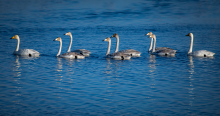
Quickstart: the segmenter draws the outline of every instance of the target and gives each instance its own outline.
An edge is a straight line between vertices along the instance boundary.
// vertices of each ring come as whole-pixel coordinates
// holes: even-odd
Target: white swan
[[[20,49],[19,51],[20,39],[18,35],[16,35],[11,38],[9,39],[17,39],[17,45],[16,49],[13,54],[23,56],[35,56],[36,57],[40,55],[41,54],[37,51],[32,49]]]
[[[157,47],[157,48],[155,48],[155,51],[159,51],[159,50],[165,50],[165,49],[174,50],[175,50],[167,47]],[[151,43],[150,43],[150,46],[148,52],[151,52],[152,51],[153,38],[151,38]],[[150,32],[144,35],[148,35],[151,36],[154,33]],[[156,37],[156,36],[155,36]],[[176,50],[175,51],[176,51]]]
[[[61,55],[60,55],[62,47],[62,39],[59,37],[58,37],[52,41],[59,41],[60,43],[59,51],[58,52],[56,56],[64,58],[68,58],[77,59],[84,59],[85,57],[85,56],[75,52],[68,52]]]
[[[76,52],[83,55],[87,57],[88,56],[92,53],[88,50],[84,49],[76,49],[78,50],[74,50],[71,52]],[[71,50],[72,42],[72,36],[71,32],[67,32],[67,33],[63,35],[69,35],[70,37],[70,42],[69,47],[67,51],[68,52],[72,51]]]
[[[191,37],[191,41],[188,53],[188,55],[193,56],[206,57],[212,57],[215,53],[205,50],[201,50],[192,52],[193,44],[193,38],[194,40],[193,35],[194,34],[190,33],[185,36],[190,36]]]
[[[165,56],[174,56],[176,54],[176,50],[166,49],[156,50],[158,51],[155,50],[156,44],[156,36],[153,34],[149,36],[152,38],[154,38],[154,40],[153,49],[151,54],[155,54]]]
[[[151,38],[150,46],[148,52],[150,52],[152,50],[153,38]],[[152,35],[152,32],[150,32],[144,35],[150,35],[148,36]],[[156,49],[157,49],[157,48],[156,47]]]
[[[136,57],[140,57],[141,53],[139,51],[131,49],[126,49],[128,50],[123,50],[119,51],[119,52],[130,55]],[[115,53],[118,52],[119,46],[119,37],[117,33],[113,34],[110,38],[111,38],[115,37],[117,39],[117,43],[115,51]]]
[[[122,52],[118,52],[110,54],[109,55],[110,51],[111,45],[111,40],[108,36],[105,40],[102,41],[106,41],[109,42],[108,47],[106,54],[106,57],[109,58],[117,59],[126,60],[131,58],[131,56],[126,54],[120,53]]]

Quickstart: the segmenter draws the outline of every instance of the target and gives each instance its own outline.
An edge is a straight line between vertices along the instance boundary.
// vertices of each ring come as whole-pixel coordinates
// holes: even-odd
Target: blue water
[[[107,116],[118,115],[134,116],[144,115],[148,116],[155,115],[220,115],[220,48],[220,15],[219,17],[220,10],[220,1],[175,1],[171,0],[167,1],[121,0],[105,1],[95,0],[91,1],[83,0],[68,1],[22,0],[18,1],[12,0],[0,0],[0,7],[0,70],[0,115],[20,115],[24,116],[37,115],[80,115],[90,116],[103,115]],[[108,43],[101,41],[115,33],[118,33],[120,40],[120,50],[127,49],[135,49],[142,53],[140,57],[129,60],[114,60],[105,58]],[[72,50],[77,49],[87,49],[92,52],[91,56],[81,60],[75,60],[59,58],[55,57],[59,48],[59,42],[52,41],[57,37],[61,37],[63,40],[62,54],[66,52],[70,41],[69,36],[62,35],[70,31],[73,35],[73,43]],[[150,39],[143,35],[151,31],[157,35],[157,47],[167,46],[178,50],[175,57],[162,57],[149,54],[147,51],[150,44]],[[17,41],[10,38],[16,34],[21,38],[20,48],[28,48],[37,50],[41,53],[40,57],[24,57],[16,56],[12,54],[16,47]],[[217,53],[211,58],[205,58],[191,57],[187,56],[191,38],[184,36],[190,32],[194,34],[194,45],[193,50],[200,50],[205,49]],[[115,50],[116,39],[112,37],[112,45],[111,52]]]

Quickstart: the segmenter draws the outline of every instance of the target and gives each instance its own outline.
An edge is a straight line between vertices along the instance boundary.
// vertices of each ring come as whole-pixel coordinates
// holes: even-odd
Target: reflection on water
[[[15,65],[13,70],[14,72],[14,77],[17,77],[12,79],[14,80],[12,81],[16,82],[15,88],[17,89],[13,92],[15,92],[15,96],[21,96],[20,91],[21,87],[18,86],[21,84],[19,81],[21,78],[20,79],[22,70],[21,67],[21,63],[19,61],[19,56],[16,56]],[[17,101],[12,101],[15,102],[16,104],[20,104],[19,101],[15,100]]]
[[[194,67],[193,60],[193,56],[188,56],[189,62],[190,62],[189,66],[190,68],[189,73],[190,71],[190,76],[192,76],[194,72]]]
[[[153,55],[150,55],[149,62],[150,62],[149,65],[150,69],[151,68],[150,72],[154,72],[152,71],[156,69],[155,64],[156,62],[155,57],[157,56]]]
[[[149,74],[152,81],[151,86],[151,88],[155,88],[155,75],[156,67],[155,62],[156,64],[156,58],[155,60],[156,56],[155,55],[151,55],[150,53],[149,61],[148,65],[149,63],[149,69],[150,67],[149,72]]]
[[[110,58],[106,58],[107,61],[106,72],[104,73],[108,74],[112,73],[112,71],[111,67],[112,63],[110,61],[112,60]]]
[[[15,73],[14,77],[18,77],[22,75],[21,74],[22,69],[21,68],[20,69],[21,65],[19,61],[19,56],[16,56],[15,65],[14,69],[12,70],[16,72]]]
[[[192,81],[194,80],[193,77],[194,72],[195,74],[194,70],[193,57],[194,56],[188,56],[189,62],[188,66],[189,66],[190,69],[187,71],[190,73],[189,76],[189,90],[188,88],[189,92],[190,96],[189,95],[190,100],[189,103],[190,101],[189,105],[192,106],[193,104],[194,95],[193,91],[194,89]]]
[[[57,74],[58,78],[57,81],[61,82],[63,77],[62,73],[63,69],[63,67],[62,58],[57,57],[57,62],[58,60],[57,64],[57,68],[56,71],[58,72],[58,76]]]
[[[35,60],[39,58],[39,56],[36,57],[22,56],[15,55],[15,59],[16,57],[15,62],[15,66],[13,70],[14,71],[16,72],[15,77],[17,77],[21,76],[22,68],[21,69],[21,64],[19,60],[28,60],[32,61],[30,60]],[[32,69],[32,66],[28,66],[29,69]],[[26,63],[25,61],[24,64]]]
[[[61,72],[63,68],[62,59],[62,58],[57,57],[57,62],[58,60],[57,64],[57,68],[58,67],[56,71],[60,72],[60,70]]]
[[[104,73],[108,74],[112,74],[117,77],[118,76],[117,73],[119,69],[120,71],[120,67],[121,67],[123,62],[125,61],[123,60],[117,60],[109,58],[106,58],[107,61],[106,72]],[[125,63],[127,61],[126,59]]]
[[[209,22],[220,19],[218,13],[219,5],[219,1],[210,2],[210,1],[147,1],[113,1],[109,2],[103,1],[54,1],[16,1],[10,0],[10,8],[7,0],[3,0],[0,4],[0,28],[1,38],[0,61],[1,65],[0,92],[0,115],[106,115],[110,116],[117,115],[188,115],[216,115],[220,114],[219,108],[220,104],[219,96],[220,94],[219,90],[220,86],[219,81],[219,43],[219,24],[213,25]],[[94,54],[90,57],[81,60],[73,59],[67,59],[54,57],[57,52],[56,45],[52,44],[50,39],[60,36],[69,31],[73,33],[75,38],[74,47],[79,48],[84,48],[93,51]],[[100,43],[100,38],[113,33],[117,33],[122,36],[120,47],[123,49],[135,49],[143,53],[140,58],[133,58],[126,61],[103,58],[105,46]],[[146,46],[146,40],[143,34],[150,31],[155,32],[158,36],[159,41],[158,46],[163,46],[172,47],[179,51],[176,56],[171,58],[167,56],[148,55],[144,46]],[[42,54],[39,58],[16,56],[12,55],[13,50],[9,49],[14,47],[10,40],[4,38],[10,38],[12,33],[17,33],[21,35],[22,41],[21,48],[32,48],[37,50]],[[187,50],[189,43],[185,38],[185,33],[194,32],[198,39],[195,42],[195,49],[199,49],[206,48],[216,53],[215,58],[201,58],[186,56]],[[63,49],[66,50],[69,44],[69,39],[63,41]],[[113,43],[113,47],[117,44],[115,39]],[[190,6],[197,6],[190,9]]]

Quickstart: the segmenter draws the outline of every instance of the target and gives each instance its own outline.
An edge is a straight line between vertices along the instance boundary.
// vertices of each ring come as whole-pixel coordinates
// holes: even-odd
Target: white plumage
[[[162,50],[168,50],[166,49],[170,50],[174,50],[174,49],[166,47],[157,47],[156,49],[155,47],[155,52]],[[150,46],[148,52],[151,52],[152,50],[153,40],[154,38],[151,38],[151,41]],[[150,32],[145,35],[149,35],[149,37],[154,33]],[[154,34],[155,38],[156,39],[156,36]],[[175,49],[175,51],[176,51],[176,50]]]
[[[122,52],[117,52],[110,54],[111,43],[111,39],[108,37],[104,40],[102,41],[106,41],[109,42],[108,47],[106,54],[107,59],[108,58],[119,59],[123,60],[127,60],[131,58],[131,55],[126,54]]]
[[[129,49],[118,51],[119,47],[119,37],[117,33],[116,33],[112,35],[111,38],[115,37],[117,39],[117,43],[115,51],[115,53],[118,52],[120,52],[124,54],[131,55],[133,58],[133,56],[136,57],[140,57],[141,53],[138,51],[133,49]]]
[[[192,52],[193,46],[193,39],[194,41],[193,34],[191,33],[190,33],[185,36],[190,36],[191,37],[191,41],[188,53],[188,55],[192,56],[205,57],[212,57],[215,53],[205,50],[201,50]]]
[[[151,54],[154,54],[164,56],[174,56],[176,54],[176,50],[171,49],[166,47],[162,47],[156,50],[155,51],[156,43],[156,38],[155,34],[151,34],[150,37],[153,38],[154,38],[153,50],[152,50]]]
[[[85,57],[85,56],[75,52],[68,52],[61,55],[60,55],[62,47],[62,40],[59,36],[58,38],[54,39],[54,41],[59,41],[60,43],[59,51],[58,52],[56,56],[64,58],[78,59],[84,59]]]
[[[92,53],[88,50],[84,49],[76,49],[78,50],[73,50],[72,52],[75,52],[83,55],[87,57]],[[72,36],[71,32],[67,32],[67,33],[63,35],[69,35],[70,37],[70,42],[69,47],[67,51],[67,52],[71,52],[71,48],[72,44]]]
[[[20,39],[18,35],[16,35],[11,38],[12,39],[17,39],[17,45],[16,49],[13,54],[23,56],[38,56],[41,54],[39,52],[33,49],[20,49],[19,51]]]

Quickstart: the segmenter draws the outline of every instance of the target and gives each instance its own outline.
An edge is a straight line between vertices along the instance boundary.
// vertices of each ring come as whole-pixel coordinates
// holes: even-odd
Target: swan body
[[[215,53],[205,50],[201,50],[192,52],[193,46],[193,38],[194,40],[193,35],[194,34],[190,33],[185,36],[190,36],[191,37],[191,41],[188,53],[189,56],[193,56],[204,57],[212,57]]]
[[[88,56],[92,53],[88,50],[84,49],[76,49],[78,50],[73,50],[72,52],[75,52],[83,55],[87,57]],[[71,32],[67,32],[67,33],[63,35],[69,35],[70,37],[70,42],[69,47],[67,51],[67,52],[71,52],[71,48],[72,44],[72,36]]]
[[[20,49],[19,51],[20,39],[18,35],[16,35],[11,38],[9,39],[17,39],[17,45],[16,49],[13,54],[23,56],[35,56],[36,57],[40,55],[41,54],[37,51],[33,49]]]
[[[113,34],[110,38],[111,38],[115,37],[117,39],[117,43],[115,51],[116,54],[118,52],[129,55],[136,57],[140,57],[141,53],[139,51],[131,49],[129,49],[118,51],[119,47],[119,37],[117,33]]]
[[[157,48],[155,48],[155,51],[166,50],[168,49],[168,50],[175,50],[167,47],[157,47]],[[151,52],[152,51],[153,38],[151,38],[151,43],[150,43],[150,46],[148,52]],[[153,33],[152,32],[147,33],[146,35],[148,35],[151,36]],[[176,51],[176,50],[175,51]]]
[[[176,54],[176,50],[170,49],[161,49],[156,51],[155,49],[156,43],[156,37],[154,34],[150,35],[150,37],[154,39],[153,49],[151,53],[152,54],[164,56],[174,56]],[[166,47],[165,46],[165,48],[166,48]]]
[[[59,36],[58,38],[54,39],[54,41],[59,41],[60,43],[59,51],[58,52],[56,56],[64,58],[78,59],[84,59],[85,57],[85,56],[75,52],[68,52],[61,55],[60,55],[62,47],[62,40]]]
[[[111,45],[111,40],[108,36],[105,40],[102,41],[106,41],[109,42],[108,47],[106,54],[106,57],[109,58],[117,59],[126,60],[130,59],[132,57],[130,55],[122,53],[123,52],[118,52],[110,54],[109,55],[110,51]]]

